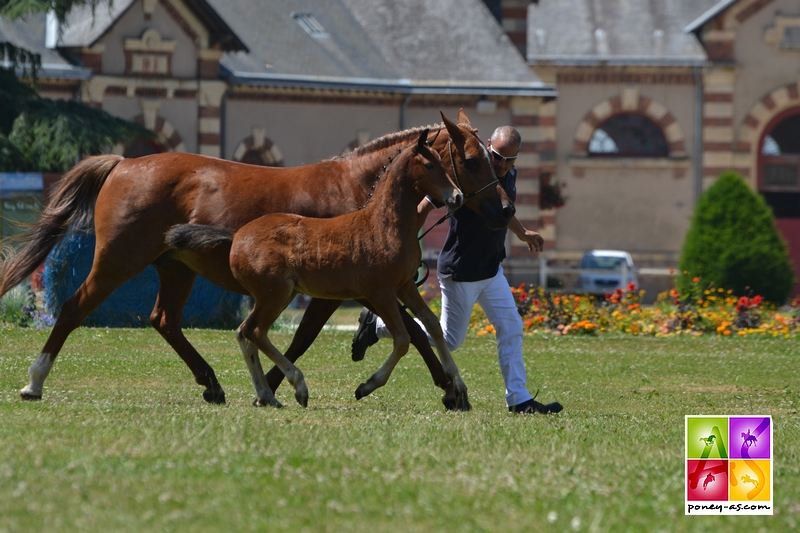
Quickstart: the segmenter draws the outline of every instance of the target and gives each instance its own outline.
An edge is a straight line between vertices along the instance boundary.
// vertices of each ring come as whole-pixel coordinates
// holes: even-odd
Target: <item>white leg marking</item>
[[[43,385],[53,365],[50,355],[46,353],[41,353],[29,367],[28,372],[31,382],[19,392],[23,395],[35,396],[39,397],[42,395]]]

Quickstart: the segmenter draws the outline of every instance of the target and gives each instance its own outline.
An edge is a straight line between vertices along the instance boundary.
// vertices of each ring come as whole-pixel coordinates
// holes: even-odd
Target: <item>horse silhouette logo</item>
[[[743,444],[748,448],[755,443],[756,445],[758,440],[756,435],[751,433],[749,428],[746,433],[744,432],[740,433],[743,440]]]
[[[706,446],[710,446],[714,443],[715,435],[711,434],[706,438],[701,437],[699,440],[704,442]]]
[[[704,481],[703,488],[703,490],[706,490],[708,485],[716,479],[710,472],[706,477]]]
[[[746,474],[742,476],[742,483],[749,483],[756,487],[758,486],[758,482],[757,480],[752,478],[747,474]]]

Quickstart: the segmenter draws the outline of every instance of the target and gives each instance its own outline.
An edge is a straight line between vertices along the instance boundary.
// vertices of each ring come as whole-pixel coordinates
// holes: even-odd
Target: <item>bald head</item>
[[[500,178],[504,177],[515,163],[521,144],[521,137],[518,130],[510,126],[501,126],[496,129],[489,140],[487,146],[490,151],[492,167],[497,177]]]

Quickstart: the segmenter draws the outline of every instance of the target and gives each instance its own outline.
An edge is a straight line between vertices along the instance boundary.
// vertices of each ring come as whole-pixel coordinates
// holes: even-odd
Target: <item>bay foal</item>
[[[308,401],[308,392],[302,372],[271,343],[268,333],[271,326],[298,293],[331,300],[366,299],[384,320],[393,338],[393,350],[382,367],[356,389],[355,396],[360,399],[386,383],[399,360],[408,351],[410,339],[397,304],[398,298],[420,319],[433,338],[445,373],[454,385],[458,394],[466,396],[466,388],[445,342],[438,320],[419,294],[412,280],[422,258],[416,234],[421,225],[416,208],[427,194],[446,204],[449,210],[456,210],[463,203],[463,194],[452,183],[438,154],[426,146],[427,133],[425,129],[415,144],[403,150],[387,168],[386,180],[378,187],[372,200],[364,209],[328,219],[309,218],[290,214],[269,214],[248,223],[234,233],[224,228],[192,224],[176,225],[167,232],[166,243],[180,251],[230,246],[230,267],[234,277],[255,299],[254,308],[237,330],[237,337],[256,390],[256,405],[281,406],[268,386],[257,350],[264,352],[282,371],[295,390],[295,399],[305,407]]]

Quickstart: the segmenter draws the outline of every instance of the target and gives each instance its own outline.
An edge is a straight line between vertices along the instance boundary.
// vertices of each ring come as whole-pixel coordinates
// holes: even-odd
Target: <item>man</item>
[[[547,414],[560,412],[563,407],[558,401],[546,405],[535,401],[526,388],[526,372],[522,354],[523,324],[501,265],[504,258],[506,229],[496,230],[489,229],[481,217],[469,209],[459,209],[450,219],[449,231],[438,261],[438,269],[442,298],[442,315],[440,319],[445,339],[450,350],[456,350],[465,340],[474,303],[479,304],[496,331],[498,358],[506,389],[506,402],[510,412],[528,414],[538,413]],[[496,129],[487,143],[494,171],[500,184],[513,202],[516,198],[516,161],[521,143],[520,133],[511,126],[503,126]],[[362,360],[367,349],[381,338],[391,337],[380,319],[364,308],[359,319],[359,327],[354,337],[352,348],[353,360]],[[508,228],[528,246],[530,251],[542,251],[544,239],[537,233],[527,229],[514,216]],[[427,197],[419,206],[420,215],[424,217],[436,207]]]

